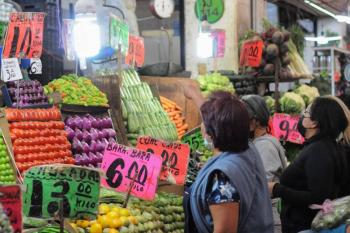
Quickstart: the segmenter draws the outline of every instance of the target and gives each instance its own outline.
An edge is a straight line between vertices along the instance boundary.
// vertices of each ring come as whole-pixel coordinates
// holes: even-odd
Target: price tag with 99
[[[24,194],[24,214],[29,217],[47,218],[51,218],[59,214],[61,202],[63,202],[63,215],[65,218],[92,219],[96,218],[97,212],[100,187],[100,175],[98,171],[86,168],[66,165],[56,165],[38,166],[32,168],[25,173],[24,184],[26,187],[26,191]]]
[[[105,150],[101,167],[102,171],[106,174],[106,178],[102,178],[102,185],[108,188],[112,188],[118,192],[122,192],[127,193],[132,185],[131,190],[131,195],[146,200],[153,200],[155,196],[158,181],[158,177],[160,173],[162,161],[160,157],[154,155],[148,152],[113,143],[110,143]]]
[[[190,148],[188,144],[173,143],[169,143],[149,137],[139,137],[138,139],[137,148],[151,153],[156,155],[162,158],[162,170],[160,179],[166,181],[172,179],[169,177],[171,174],[177,185],[184,184],[187,172],[190,153]]]
[[[300,144],[304,143],[304,138],[300,134],[297,129],[298,122],[300,118],[300,116],[296,115],[297,116],[293,116],[286,114],[275,113],[272,120],[273,134],[275,137],[281,140],[288,141],[293,143]]]
[[[0,186],[0,202],[3,208],[5,213],[8,217],[10,221],[14,233],[18,233],[22,232],[22,205],[21,194],[21,190],[19,185],[13,185],[9,186]]]

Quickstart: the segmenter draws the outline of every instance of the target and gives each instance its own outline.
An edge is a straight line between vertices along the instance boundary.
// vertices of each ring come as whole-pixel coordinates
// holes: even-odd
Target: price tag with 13
[[[101,168],[107,177],[102,179],[102,184],[106,187],[114,189],[118,192],[123,192],[125,193],[129,191],[132,184],[131,195],[146,200],[153,200],[155,196],[159,173],[160,175],[162,161],[160,157],[154,155],[148,152],[132,148],[117,144],[110,143],[105,150]]]
[[[100,187],[100,175],[98,171],[80,167],[63,165],[55,165],[41,166],[33,167],[25,173],[24,184],[26,187],[26,191],[24,194],[24,214],[30,217],[49,218],[57,216],[59,212],[61,202],[63,202],[63,217],[67,218],[88,219],[92,219],[96,218],[97,212]]]
[[[185,144],[175,143],[169,143],[149,137],[139,137],[138,139],[137,148],[151,153],[162,158],[162,165],[161,180],[168,180],[173,178],[177,184],[184,184],[187,172],[190,153],[190,149],[189,145]],[[173,176],[170,179],[169,176],[171,175]]]

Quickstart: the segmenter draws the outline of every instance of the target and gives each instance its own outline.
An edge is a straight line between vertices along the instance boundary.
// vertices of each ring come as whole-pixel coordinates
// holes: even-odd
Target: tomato
[[[13,142],[17,139],[16,135],[12,134],[10,134],[11,138],[12,143]]]

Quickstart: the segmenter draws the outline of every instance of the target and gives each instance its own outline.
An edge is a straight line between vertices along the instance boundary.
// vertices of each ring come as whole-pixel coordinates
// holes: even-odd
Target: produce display
[[[57,92],[61,95],[62,100],[64,104],[80,105],[85,106],[101,106],[108,107],[108,101],[106,95],[97,88],[92,82],[92,81],[85,77],[79,77],[75,75],[71,74],[72,75],[65,75],[58,79],[53,80],[49,84],[44,87],[45,91],[45,94],[50,95]]]
[[[12,227],[10,223],[10,221],[8,217],[5,213],[1,204],[0,205],[0,232],[3,233],[12,233],[13,231]]]
[[[0,131],[0,185],[16,184],[16,177],[13,169],[11,163],[10,156],[8,153],[8,151],[5,143],[2,137],[2,133]]]
[[[187,132],[189,127],[188,124],[185,123],[185,119],[186,118],[182,117],[182,108],[180,107],[174,102],[164,97],[160,96],[161,103],[164,109],[167,113],[170,119],[175,125],[177,129],[178,137],[179,140],[182,140],[181,139],[186,132]]]
[[[320,96],[318,89],[316,87],[312,87],[304,84],[302,85],[301,85],[293,91],[296,93],[300,95],[301,95],[305,102],[306,106],[308,106],[315,98]]]
[[[135,70],[124,70],[122,73],[122,85],[120,89],[121,93],[123,118],[127,127],[127,136],[129,141],[132,145],[136,145],[136,141],[138,136],[144,135],[168,141],[176,141],[178,138],[177,130],[175,124],[171,122],[167,114],[164,110],[158,99],[154,97],[148,84],[141,82],[140,78]]]
[[[47,226],[39,230],[31,232],[34,233],[61,233],[60,228],[57,226]],[[62,231],[65,233],[70,233],[66,230]]]
[[[109,232],[113,233],[148,232],[155,232],[159,233],[166,232],[178,233],[183,232],[184,226],[184,214],[182,204],[182,197],[172,194],[162,193],[158,193],[154,201],[143,201],[133,197],[130,198],[127,208],[122,208],[121,206],[125,199],[124,195],[105,188],[101,188],[100,197],[99,214],[96,220],[92,221],[80,220],[74,221],[70,224],[79,231],[77,232],[96,233]]]
[[[228,77],[216,72],[212,73],[209,73],[205,75],[199,75],[198,79],[197,79],[200,85],[201,90],[203,95],[207,97],[208,96],[212,93],[216,91],[226,91],[231,93],[235,93],[235,90],[232,83],[230,81]]]
[[[65,120],[65,126],[64,128],[68,135],[68,139],[72,144],[72,149],[75,157],[76,165],[85,166],[90,166],[97,167],[101,164],[104,150],[108,143],[116,143],[116,133],[113,127],[112,121],[110,117],[95,117],[89,114],[82,116],[68,116]]]
[[[97,220],[90,221],[86,220],[78,220],[71,223],[74,229],[79,229],[80,232],[99,233],[106,232],[110,233],[114,233],[123,232],[122,229],[126,227],[135,226],[138,222],[137,217],[130,215],[130,210],[125,208],[121,208],[121,206],[117,204],[109,204],[103,203],[99,205],[99,215],[97,216]],[[130,232],[132,231],[127,231]]]
[[[29,80],[19,80],[21,81],[12,82],[8,82],[7,84],[8,90],[12,103],[12,107],[25,107],[46,104],[48,104],[48,99],[46,95],[44,94],[44,90],[41,84],[37,80],[33,81]]]
[[[328,211],[326,211],[320,210],[314,219],[312,223],[312,229],[319,231],[323,229],[331,229],[347,222],[350,216],[350,207],[349,209],[350,201],[350,196],[345,196],[347,197],[340,198],[332,201],[328,200],[324,201],[329,205],[333,207]]]
[[[10,121],[10,132],[16,164],[18,169],[21,173],[34,166],[57,163],[74,164],[75,162],[74,158],[72,157],[71,146],[67,138],[67,134],[64,130],[65,124],[60,120],[61,116],[60,111],[56,108],[49,109],[5,109],[7,119]]]
[[[304,100],[300,95],[293,92],[287,92],[279,99],[281,110],[283,113],[292,114],[300,114],[305,108],[305,104]]]

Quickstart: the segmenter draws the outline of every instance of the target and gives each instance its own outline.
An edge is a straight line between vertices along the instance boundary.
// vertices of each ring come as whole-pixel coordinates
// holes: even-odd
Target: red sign
[[[129,35],[129,47],[128,52],[125,59],[125,63],[131,65],[135,65],[135,62],[138,67],[142,67],[144,63],[145,55],[145,51],[144,40],[142,37],[132,36],[134,35]]]
[[[5,46],[3,52],[3,57],[6,58],[14,57],[19,58],[40,58],[42,53],[43,41],[43,36],[44,20],[45,14],[43,13],[23,12],[15,13],[11,13],[7,34],[5,42]]]
[[[160,180],[167,180],[171,179],[175,180],[176,184],[184,184],[187,172],[190,153],[190,148],[188,144],[172,143],[167,143],[163,141],[148,137],[140,137],[138,139],[137,148],[151,153],[157,155],[162,158],[162,170]]]
[[[131,187],[131,193],[134,196],[146,200],[153,200],[155,196],[159,173],[160,175],[162,161],[159,157],[147,152],[113,143],[108,145],[104,153],[101,169],[106,173],[106,177],[101,180],[103,186],[114,189],[118,192],[128,192]],[[132,183],[133,182],[132,188],[131,185]]]
[[[15,185],[11,186],[0,186],[0,202],[3,207],[4,211],[9,218],[10,221],[12,226],[13,230],[14,233],[18,233],[22,232],[22,205],[21,194],[21,190],[19,185]]]
[[[260,66],[262,58],[262,55],[264,44],[262,40],[257,40],[255,41],[246,41],[243,45],[241,50],[240,61],[240,65],[243,66],[257,67]]]
[[[287,141],[298,144],[302,144],[304,143],[304,139],[300,134],[297,129],[297,127],[300,116],[297,115],[293,116],[286,114],[275,113],[272,120],[272,128],[273,126],[272,132],[273,136],[281,140]]]
[[[224,57],[225,53],[226,38],[226,34],[225,30],[219,29],[217,29],[212,32],[212,35],[214,43],[214,54],[213,52],[214,57]]]

